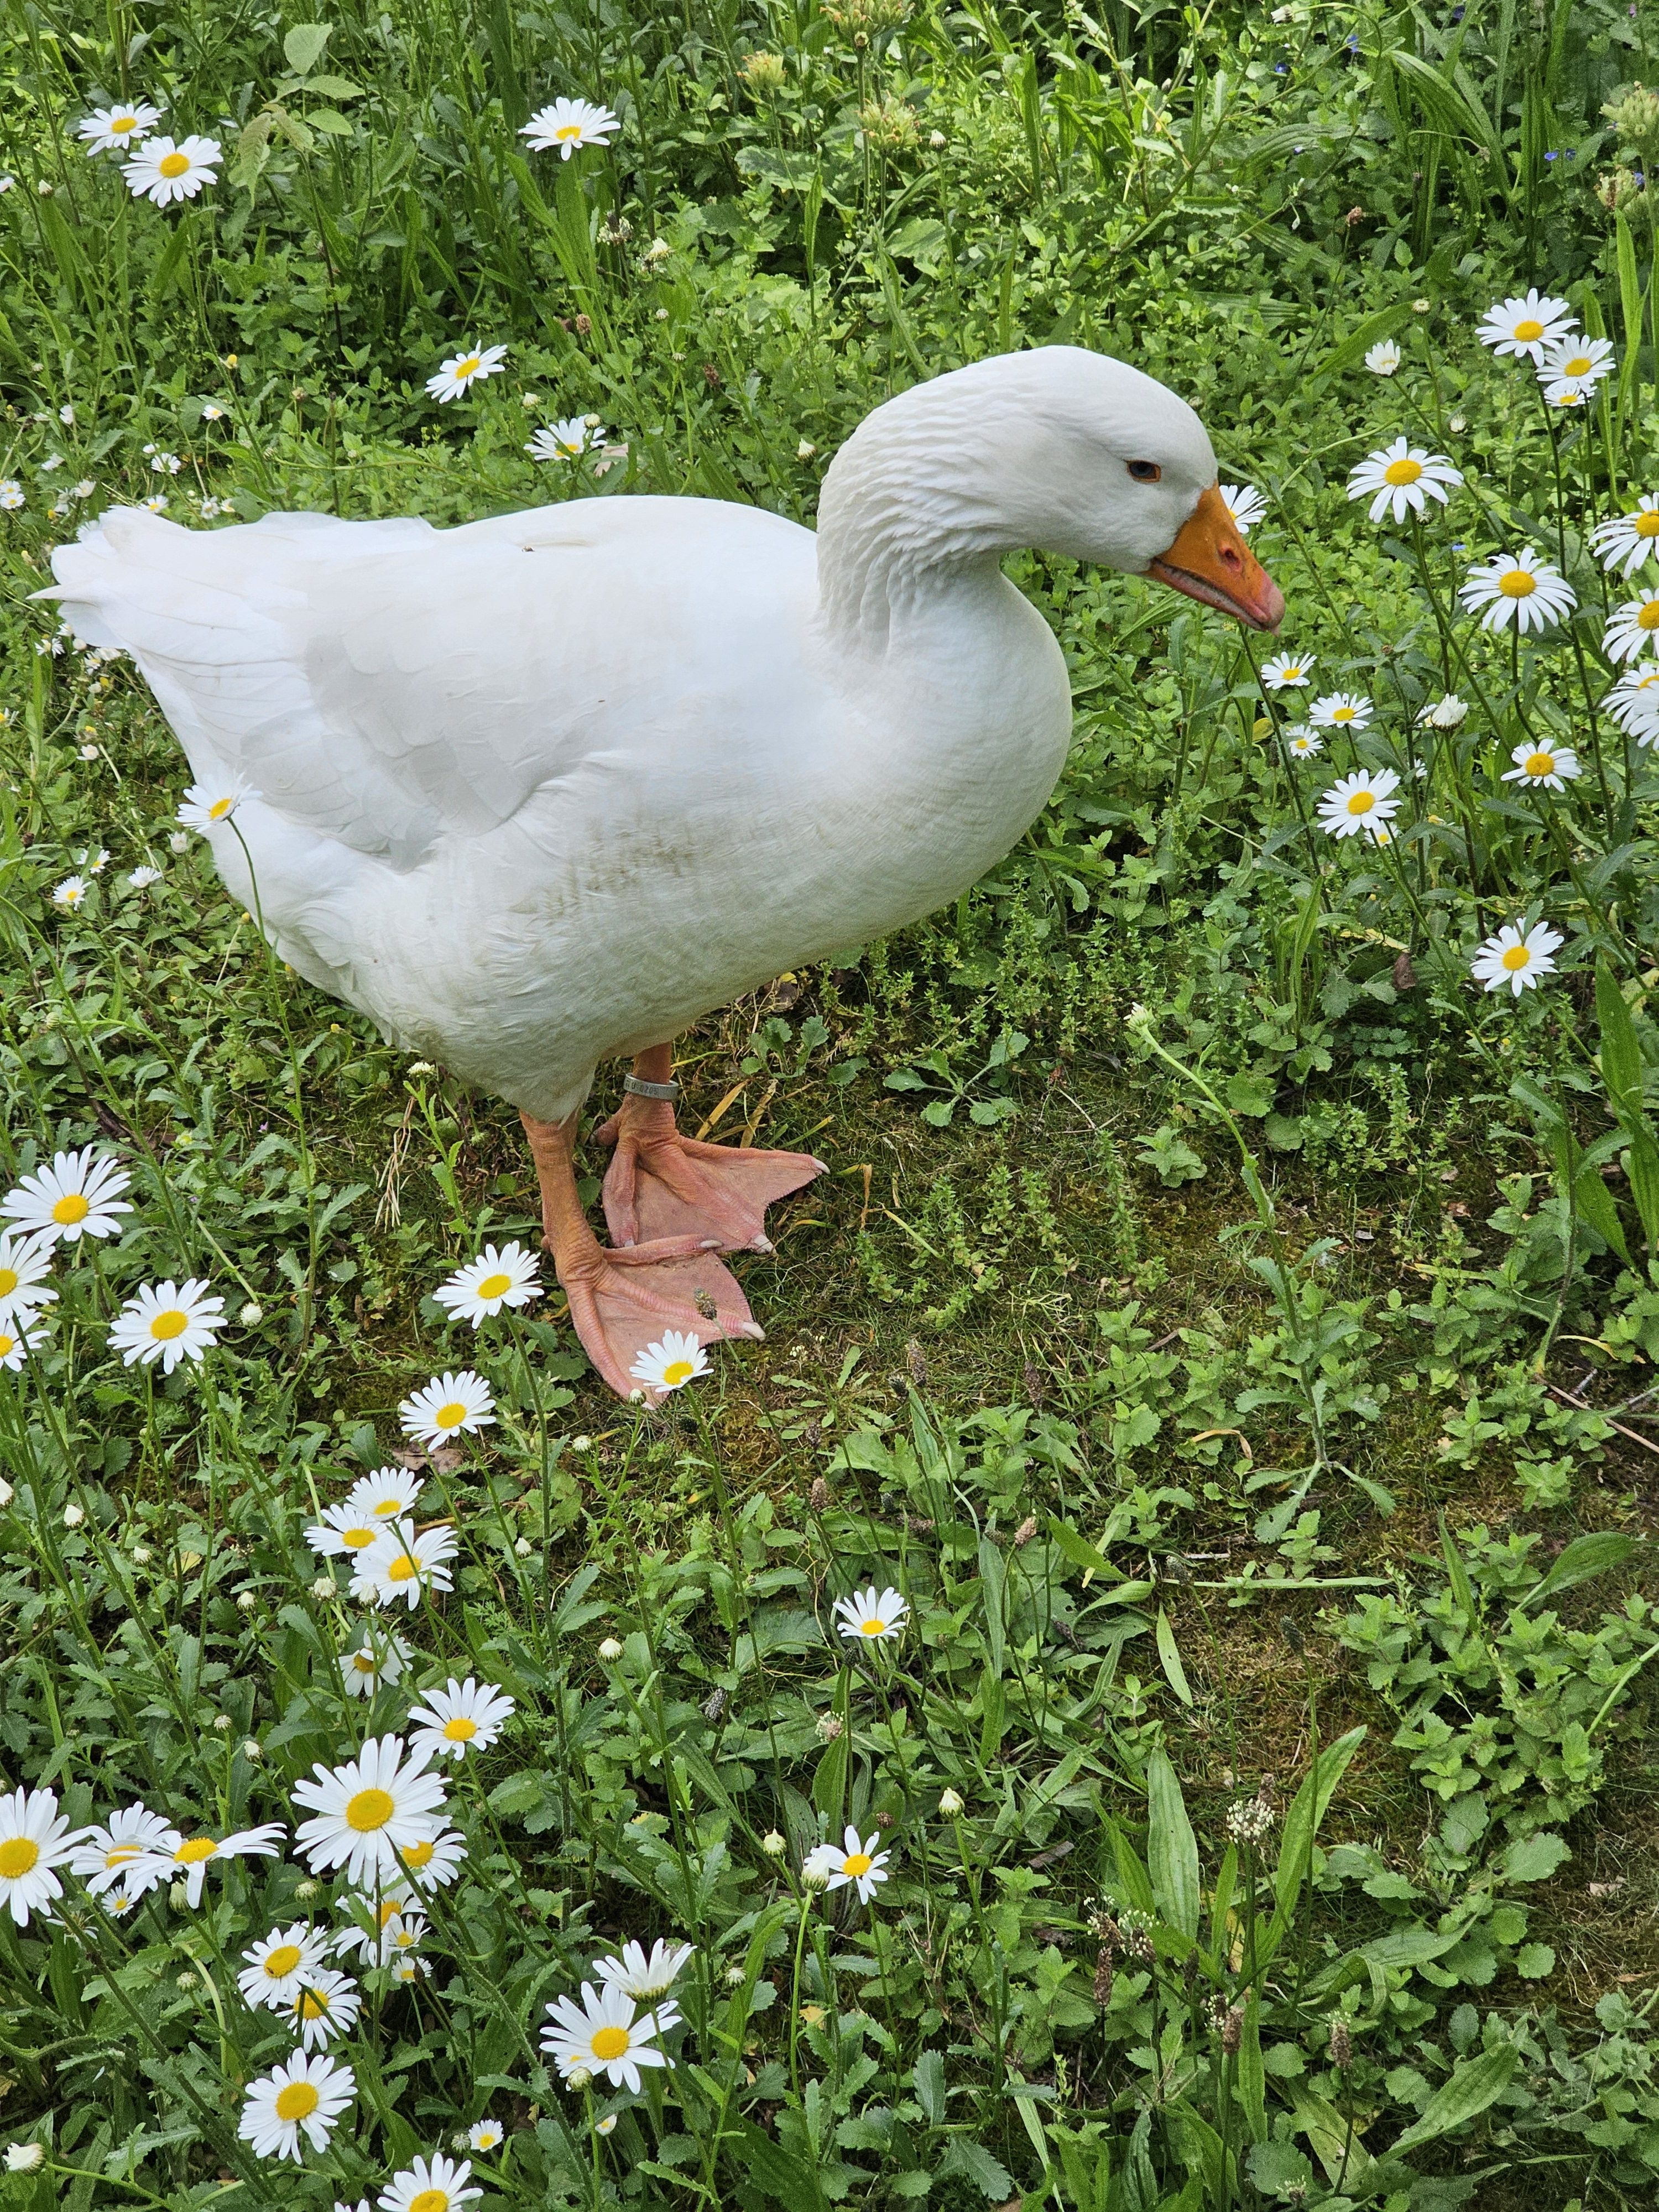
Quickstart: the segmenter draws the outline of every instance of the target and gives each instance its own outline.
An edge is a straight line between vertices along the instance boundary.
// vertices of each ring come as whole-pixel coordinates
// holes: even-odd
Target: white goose
[[[957,897],[1016,842],[1047,800],[1066,754],[1072,721],[1066,665],[1046,623],[1000,571],[1001,556],[1027,546],[1155,577],[1259,629],[1277,626],[1284,600],[1243,544],[1218,494],[1212,444],[1193,410],[1155,380],[1109,357],[1061,346],[989,359],[910,389],[868,416],[826,473],[817,534],[758,509],[681,497],[584,498],[441,532],[418,519],[357,523],[301,513],[208,534],[122,509],[54,555],[55,596],[77,635],[131,653],[204,787],[255,789],[209,836],[220,874],[238,900],[259,906],[281,957],[376,1021],[386,1036],[518,1107],[538,1167],[546,1239],[582,1343],[607,1383],[629,1395],[635,1359],[666,1328],[708,1339],[760,1333],[718,1249],[765,1249],[764,1208],[823,1170],[808,1156],[693,1143],[674,1128],[670,1040],[706,1012],[792,968],[892,930]],[[571,1146],[597,1061],[633,1054],[603,1199],[614,1248],[598,1243],[578,1200]]]

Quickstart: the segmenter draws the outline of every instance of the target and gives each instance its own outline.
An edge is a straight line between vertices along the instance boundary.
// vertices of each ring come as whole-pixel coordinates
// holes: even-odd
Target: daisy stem
[[[524,1370],[526,1382],[536,1415],[538,1435],[538,1467],[541,1517],[542,1589],[544,1594],[552,1577],[550,1529],[552,1504],[550,1449],[547,1409],[535,1374],[526,1339],[511,1307],[503,1310]],[[538,1655],[544,1669],[550,1663],[545,1630],[545,1607],[532,1601],[526,1606]]]
[[[800,2094],[798,2045],[801,2014],[801,1986],[806,1932],[812,1904],[812,1893],[803,1888],[799,1894],[799,1906],[793,1966],[788,2047],[788,2065],[792,2092],[797,2099]]]

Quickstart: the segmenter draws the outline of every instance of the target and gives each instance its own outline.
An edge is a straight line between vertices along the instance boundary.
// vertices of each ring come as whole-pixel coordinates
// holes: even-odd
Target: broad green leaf
[[[912,2077],[918,2100],[927,2120],[934,2125],[942,2124],[946,2116],[946,2087],[943,2056],[936,2050],[923,2051],[916,2063]]]
[[[283,52],[290,68],[298,76],[306,76],[320,58],[331,34],[331,26],[316,23],[294,25],[283,40]]]
[[[939,2176],[962,2174],[976,2185],[986,2199],[1000,2204],[1006,2200],[1014,2187],[1007,2169],[990,2153],[968,2136],[953,2135],[937,2172]]]
[[[1512,1843],[1504,1856],[1503,1869],[1505,1880],[1513,1882],[1529,1882],[1549,1878],[1571,1855],[1562,1837],[1545,1830]]]
[[[1122,1573],[1097,1547],[1091,1544],[1068,1522],[1050,1516],[1047,1523],[1048,1534],[1066,1559],[1090,1572],[1114,1582],[1122,1580]]]
[[[1153,1892],[1161,1915],[1169,1925],[1194,1942],[1198,1938],[1200,1903],[1200,1871],[1197,1845],[1177,1777],[1166,1754],[1161,1749],[1150,1755],[1146,1768],[1149,1822],[1148,1859]]]
[[[1613,1532],[1595,1532],[1577,1537],[1565,1547],[1546,1574],[1520,1601],[1522,1607],[1536,1604],[1577,1584],[1620,1566],[1636,1548],[1632,1539]]]
[[[1512,2045],[1458,2064],[1449,2080],[1432,2096],[1419,2120],[1390,2147],[1395,2156],[1438,2140],[1486,2110],[1507,2087],[1518,2063],[1519,2051]]]
[[[1275,1927],[1291,1910],[1306,1875],[1313,1843],[1338,1783],[1365,1736],[1366,1729],[1360,1725],[1320,1752],[1311,1771],[1304,1779],[1286,1815],[1274,1877],[1275,1895],[1279,1910],[1275,1917]]]
[[[1595,981],[1595,1000],[1600,1035],[1599,1060],[1602,1079],[1614,1110],[1620,1119],[1642,1112],[1642,1060],[1632,1018],[1612,970],[1604,959],[1597,962]]]

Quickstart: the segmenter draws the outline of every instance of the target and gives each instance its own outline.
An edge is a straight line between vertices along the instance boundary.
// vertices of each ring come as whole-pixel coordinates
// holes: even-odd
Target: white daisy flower
[[[667,1330],[660,1341],[649,1345],[635,1359],[629,1370],[630,1376],[650,1388],[666,1393],[684,1386],[686,1382],[709,1371],[709,1362],[696,1334]]]
[[[1563,935],[1541,921],[1523,934],[1520,924],[1507,925],[1480,946],[1471,964],[1471,974],[1490,994],[1508,987],[1517,1000],[1524,989],[1535,988],[1543,976],[1556,971],[1553,955],[1565,941]]]
[[[1620,570],[1626,580],[1659,550],[1659,492],[1644,495],[1635,510],[1598,524],[1589,533],[1589,544],[1608,572]]]
[[[1539,558],[1529,546],[1512,555],[1500,553],[1471,567],[1458,597],[1468,612],[1482,612],[1480,627],[1494,633],[1513,621],[1521,632],[1541,629],[1571,613],[1577,604],[1576,595],[1558,570]]]
[[[446,1808],[446,1788],[422,1752],[411,1754],[400,1736],[368,1740],[357,1757],[331,1769],[317,1763],[312,1778],[295,1784],[295,1803],[315,1815],[297,1827],[295,1841],[316,1875],[343,1866],[354,1887],[369,1887],[377,1881],[396,1881],[401,1870],[399,1854],[428,1838]]]
[[[1222,483],[1218,486],[1218,495],[1240,534],[1247,538],[1252,526],[1264,518],[1267,511],[1267,502],[1260,492],[1251,486],[1238,486]]]
[[[1583,773],[1575,751],[1571,748],[1546,744],[1519,744],[1510,755],[1515,766],[1502,776],[1504,782],[1542,785],[1556,791],[1563,788],[1564,781],[1576,779]]]
[[[481,1684],[470,1676],[462,1683],[452,1676],[444,1690],[431,1689],[409,1715],[412,1747],[427,1750],[433,1757],[445,1756],[460,1760],[470,1749],[482,1752],[492,1747],[515,1709],[515,1700],[495,1686]]]
[[[580,146],[605,144],[619,127],[619,119],[609,108],[597,106],[582,100],[561,97],[532,114],[519,132],[529,140],[532,150],[558,150],[566,161]]]
[[[1571,337],[1547,347],[1537,371],[1547,402],[1559,404],[1589,396],[1597,383],[1615,368],[1612,340]]]
[[[1577,322],[1564,300],[1541,295],[1534,288],[1523,297],[1510,297],[1490,308],[1477,327],[1477,337],[1499,357],[1527,356],[1536,368],[1541,362],[1545,347],[1577,330]]]
[[[616,1988],[633,2002],[651,2004],[667,1996],[695,1951],[690,1944],[670,1944],[659,1939],[654,1942],[648,1957],[638,1941],[628,1941],[619,1954],[596,1959],[593,1970],[604,1984]]]
[[[5,2172],[21,2173],[36,2171],[45,2161],[45,2146],[38,2141],[19,2141],[8,2145],[4,2156]],[[0,179],[0,187],[9,187],[12,180],[9,178]]]
[[[909,1607],[898,1590],[890,1586],[878,1590],[873,1586],[835,1601],[833,1610],[836,1618],[838,1632],[844,1638],[876,1641],[899,1638],[908,1620]]]
[[[521,1308],[540,1294],[538,1257],[514,1240],[498,1251],[493,1243],[485,1246],[480,1256],[456,1271],[434,1290],[434,1297],[453,1319],[469,1319],[476,1328],[506,1308]]]
[[[428,1832],[402,1852],[402,1870],[418,1890],[447,1886],[454,1881],[467,1856],[465,1840],[459,1832],[433,1824]]]
[[[429,2159],[416,2155],[410,2167],[398,2171],[377,2199],[378,2212],[454,2212],[456,2208],[483,2195],[481,2188],[467,2186],[471,2173],[470,2161],[453,2162],[439,2152]]]
[[[58,1814],[57,1794],[50,1789],[26,1791],[21,1788],[0,1800],[0,1911],[9,1911],[16,1927],[27,1927],[33,1914],[45,1911],[63,1896],[63,1887],[55,1869],[73,1856],[87,1832],[70,1830],[67,1820]]]
[[[842,1846],[821,1843],[808,1855],[806,1869],[823,1878],[830,1890],[854,1886],[860,1903],[870,1904],[878,1886],[890,1878],[886,1870],[890,1853],[877,1851],[878,1833],[862,1842],[857,1828],[849,1823],[845,1829]]]
[[[131,890],[142,891],[162,879],[162,872],[160,868],[148,865],[142,865],[130,872],[125,880]]]
[[[356,2094],[354,2069],[326,2056],[311,2056],[301,2050],[249,2084],[238,2129],[239,2138],[250,2143],[256,2156],[301,2159],[301,2134],[313,2150],[324,2151],[341,2115]]]
[[[165,512],[169,505],[167,495],[157,494],[146,499],[140,503],[148,511],[158,514]]]
[[[170,136],[150,139],[124,166],[123,173],[132,196],[149,198],[158,207],[195,197],[206,185],[216,182],[216,168],[222,157],[219,141],[192,134],[176,143]]]
[[[122,151],[141,141],[161,118],[161,111],[145,102],[117,105],[89,113],[76,127],[76,136],[85,143],[88,157],[106,151]]]
[[[592,428],[586,417],[569,417],[538,429],[524,448],[536,461],[577,460],[592,447],[604,443],[604,428]]]
[[[1659,665],[1650,664],[1626,671],[1601,703],[1614,720],[1642,746],[1652,745],[1659,737]]]
[[[411,1611],[428,1590],[450,1591],[453,1583],[447,1563],[458,1550],[457,1536],[450,1525],[440,1524],[416,1534],[410,1523],[398,1523],[380,1532],[373,1546],[355,1554],[350,1595],[359,1603],[387,1607],[402,1599]]]
[[[1424,514],[1425,495],[1445,505],[1451,489],[1462,484],[1462,474],[1443,456],[1431,454],[1426,449],[1413,447],[1402,434],[1385,447],[1371,453],[1351,471],[1347,482],[1347,497],[1352,501],[1370,496],[1369,520],[1375,524],[1390,507],[1395,522],[1402,522],[1408,510],[1420,516]]]
[[[40,1346],[47,1333],[48,1325],[41,1316],[30,1312],[18,1314],[0,1323],[0,1368],[13,1372],[21,1371],[30,1350]]]
[[[1354,836],[1371,823],[1390,820],[1402,802],[1392,796],[1401,781],[1394,770],[1361,771],[1343,778],[1322,795],[1317,809],[1320,826],[1337,839]]]
[[[161,1877],[161,1869],[154,1863],[152,1855],[160,1850],[171,1826],[166,1818],[139,1802],[116,1811],[104,1826],[91,1828],[78,1844],[70,1863],[70,1870],[83,1880],[89,1893],[99,1896],[118,1887],[130,1902],[134,1902]]]
[[[238,778],[233,778],[217,788],[192,783],[177,811],[177,819],[184,825],[205,831],[228,820],[242,803],[259,798],[261,794]]]
[[[505,2139],[505,2132],[501,2124],[493,2119],[486,2118],[473,2124],[468,2132],[467,2139],[470,2148],[476,2154],[490,2154],[499,2148]]]
[[[96,1158],[90,1146],[76,1153],[56,1153],[50,1165],[26,1176],[0,1202],[0,1215],[44,1243],[78,1243],[83,1236],[106,1237],[119,1232],[119,1217],[134,1210],[122,1196],[131,1179],[115,1161]]]
[[[471,1369],[441,1374],[399,1404],[402,1429],[431,1449],[452,1441],[460,1432],[476,1433],[494,1423],[493,1395],[487,1382]]]
[[[329,1967],[318,1967],[300,1979],[289,2002],[282,2008],[306,2051],[319,2049],[337,2036],[349,2033],[361,2010],[361,1997],[356,1984],[346,1975]]]
[[[374,1898],[363,1895],[350,1896],[343,1902],[351,1921],[333,1937],[333,1949],[340,1955],[355,1954],[362,1964],[386,1965],[417,1947],[427,1930],[428,1922],[406,1893],[399,1892]]]
[[[573,2075],[605,2075],[613,2087],[625,2087],[634,2095],[640,2093],[641,2069],[666,2066],[666,2055],[656,2046],[654,2038],[678,2022],[679,2012],[672,2002],[635,2018],[635,2001],[615,1984],[582,1983],[579,2002],[566,1996],[546,2006],[549,2025],[543,2030],[539,2043],[567,2082]]]
[[[52,902],[62,910],[73,911],[82,904],[89,887],[85,878],[77,873],[70,875],[57,884],[52,894]]]
[[[243,1952],[244,1969],[238,1976],[238,1986],[249,2006],[283,2012],[291,2006],[303,1982],[325,1970],[327,1946],[322,1935],[302,1922],[273,1931]]]
[[[22,509],[26,504],[26,498],[22,485],[16,479],[0,479],[0,510],[14,512]]]
[[[199,1361],[214,1345],[216,1333],[225,1326],[223,1297],[209,1294],[205,1279],[191,1278],[180,1285],[171,1280],[143,1286],[122,1308],[109,1331],[110,1347],[122,1351],[125,1365],[161,1361],[165,1372],[171,1375],[182,1360]]]
[[[1273,690],[1307,686],[1310,682],[1310,672],[1316,663],[1316,655],[1286,653],[1275,654],[1263,662],[1261,671],[1261,681],[1267,688]]]
[[[1288,727],[1285,734],[1287,749],[1295,758],[1310,758],[1323,750],[1323,740],[1317,733],[1304,724]]]
[[[1314,702],[1309,711],[1310,723],[1316,728],[1364,730],[1372,720],[1374,711],[1371,702],[1366,696],[1337,693],[1325,696]]]
[[[1364,365],[1368,371],[1380,378],[1389,378],[1396,374],[1402,363],[1403,356],[1398,343],[1391,339],[1384,339],[1372,345],[1364,354]]]
[[[42,1306],[56,1302],[59,1293],[49,1285],[51,1243],[33,1236],[15,1236],[9,1231],[0,1229],[0,1322],[17,1316],[29,1318]]]
[[[1616,664],[1634,660],[1650,647],[1659,647],[1659,592],[1622,604],[1613,611],[1604,633],[1601,649]]]
[[[177,1828],[169,1828],[154,1849],[137,1862],[140,1874],[148,1877],[155,1868],[158,1877],[184,1882],[187,1905],[192,1910],[199,1906],[208,1866],[244,1856],[275,1856],[285,1831],[280,1823],[269,1823],[250,1831],[235,1832],[220,1839],[202,1832],[188,1836]]]
[[[1425,705],[1417,716],[1418,724],[1444,731],[1459,727],[1469,712],[1469,705],[1455,694],[1448,694],[1440,700]]]
[[[483,349],[467,348],[442,362],[438,372],[426,381],[428,393],[441,404],[447,404],[465,394],[472,383],[504,372],[503,366],[507,349],[504,343]]]

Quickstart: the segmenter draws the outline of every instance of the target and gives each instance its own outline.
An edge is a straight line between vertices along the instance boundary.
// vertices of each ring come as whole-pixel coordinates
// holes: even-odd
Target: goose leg
[[[824,1163],[802,1153],[702,1143],[678,1131],[672,1097],[649,1097],[629,1091],[617,1114],[594,1133],[599,1141],[616,1146],[602,1194],[607,1224],[617,1247],[631,1248],[650,1239],[688,1234],[713,1239],[720,1249],[769,1252],[773,1248],[764,1231],[765,1208],[823,1173]],[[634,1080],[668,1086],[672,1048],[665,1043],[635,1055]]]
[[[644,1388],[629,1372],[635,1358],[667,1328],[690,1334],[703,1345],[720,1338],[763,1338],[740,1287],[717,1255],[709,1237],[693,1234],[659,1238],[622,1252],[601,1247],[583,1213],[570,1150],[576,1117],[564,1123],[544,1122],[520,1113],[539,1177],[545,1243],[569,1303],[573,1324],[590,1360],[609,1386],[624,1399],[642,1394],[653,1404],[665,1394]]]

